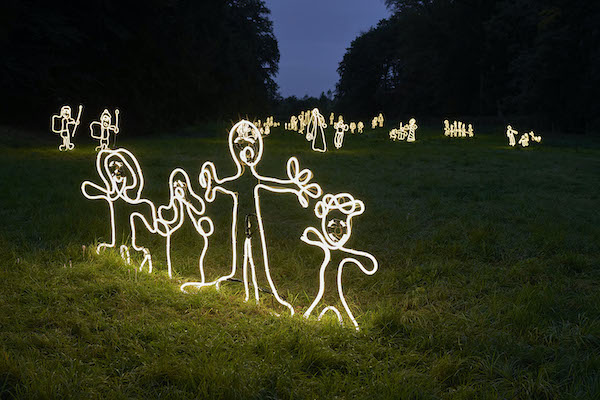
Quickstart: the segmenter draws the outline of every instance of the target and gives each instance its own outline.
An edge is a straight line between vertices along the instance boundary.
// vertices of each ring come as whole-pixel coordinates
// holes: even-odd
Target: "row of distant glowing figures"
[[[60,108],[59,114],[51,116],[51,131],[59,135],[62,139],[62,143],[59,147],[59,151],[66,151],[73,150],[75,146],[72,140],[75,136],[76,131],[80,123],[83,106],[79,104],[77,117],[73,118],[71,107],[67,105]],[[90,130],[90,134],[92,138],[99,141],[99,145],[96,147],[96,151],[109,148],[111,131],[116,136],[119,132],[119,110],[115,108],[115,120],[114,125],[112,122],[113,118],[108,109],[104,109],[98,121],[91,122],[89,126]]]

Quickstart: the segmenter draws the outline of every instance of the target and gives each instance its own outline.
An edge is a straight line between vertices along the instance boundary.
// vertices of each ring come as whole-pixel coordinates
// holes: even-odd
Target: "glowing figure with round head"
[[[203,262],[208,248],[208,238],[215,230],[211,219],[204,216],[205,208],[205,201],[195,193],[191,185],[190,179],[186,171],[180,168],[176,168],[171,173],[169,179],[169,190],[170,196],[168,204],[159,206],[158,211],[154,216],[154,220],[147,218],[139,212],[133,212],[129,218],[132,231],[132,246],[135,250],[140,251],[145,255],[140,267],[141,270],[146,262],[151,273],[152,269],[152,258],[149,248],[138,245],[137,240],[136,221],[140,221],[150,233],[160,235],[166,239],[166,254],[168,274],[171,279],[172,275],[171,246],[171,237],[184,224],[187,214],[195,229],[203,238],[203,249],[199,258],[199,267],[201,276],[204,276]]]
[[[360,134],[362,134],[364,129],[364,123],[361,121],[359,121],[357,125],[357,132]]]
[[[382,114],[383,113],[379,113],[378,118],[377,116],[377,121],[380,128],[382,128],[384,123],[384,118]]]
[[[335,121],[335,116],[333,112],[331,112],[329,117],[330,125],[333,125]]]
[[[296,116],[291,116],[290,121],[290,130],[297,131],[298,129],[298,120]]]
[[[408,134],[406,140],[408,142],[413,142],[417,139],[416,138],[415,134],[418,127],[414,118],[409,119],[408,130]]]
[[[96,151],[110,148],[109,147],[110,132],[114,132],[115,135],[119,133],[119,111],[117,108],[115,111],[115,122],[116,123],[112,124],[112,117],[107,108],[102,113],[99,121],[94,121],[90,123],[90,127],[91,137],[95,139],[99,140],[99,146],[96,147]]]
[[[327,194],[315,205],[315,215],[322,220],[320,229],[313,227],[306,228],[301,236],[301,240],[310,245],[320,247],[324,253],[324,258],[319,271],[319,290],[313,302],[304,314],[305,319],[309,317],[324,297],[325,291],[325,274],[332,257],[332,253],[340,254],[343,258],[338,264],[337,273],[337,293],[347,316],[358,331],[359,327],[350,309],[344,296],[342,282],[342,275],[344,267],[353,265],[358,267],[362,272],[368,275],[372,275],[378,270],[378,262],[372,254],[366,252],[347,248],[346,244],[351,236],[353,218],[364,212],[364,203],[347,193],[334,194]],[[330,305],[323,308],[320,312],[318,317],[319,321],[328,310],[335,313],[341,324],[343,320],[340,311],[334,306]]]
[[[445,136],[449,136],[450,134],[450,127],[449,122],[448,120],[444,120],[444,134]]]
[[[314,108],[311,112],[311,118],[307,126],[307,131],[306,136],[307,140],[312,141],[312,150],[320,152],[326,152],[327,148],[324,130],[327,126],[324,116],[320,112],[318,108]]]
[[[518,142],[522,147],[528,147],[529,145],[529,136],[526,132],[525,134],[522,134]]]
[[[467,133],[468,137],[472,137],[474,136],[474,132],[472,124],[468,124],[468,128]]]
[[[515,137],[518,133],[519,132],[513,129],[512,129],[511,125],[509,125],[507,126],[506,135],[509,139],[509,144],[512,148],[513,147],[516,145]]]
[[[73,118],[71,112],[71,106],[65,106],[61,107],[60,114],[51,116],[51,129],[53,133],[59,134],[62,139],[62,143],[59,147],[60,151],[74,150],[74,144],[70,141],[75,135],[76,130],[80,122],[80,118],[83,106],[79,105],[77,120]]]
[[[378,125],[378,118],[376,117],[374,117],[371,122],[372,129],[376,129]]]
[[[536,136],[533,131],[530,131],[529,134],[531,140],[536,142],[539,143],[540,143],[542,139],[541,136]]]
[[[342,147],[344,138],[344,133],[349,130],[349,126],[348,125],[344,123],[343,117],[340,115],[338,118],[338,123],[337,121],[334,125],[334,129],[336,129],[335,135],[334,138],[334,144],[337,149],[339,149]]]
[[[218,289],[220,283],[236,275],[238,264],[238,253],[239,234],[238,223],[240,208],[251,205],[251,213],[240,216],[246,219],[247,225],[255,218],[256,226],[246,226],[247,230],[243,242],[243,280],[245,287],[247,301],[250,295],[248,274],[250,271],[256,302],[259,303],[259,295],[256,266],[254,262],[253,245],[258,244],[262,257],[263,269],[259,272],[265,277],[272,292],[277,301],[288,309],[293,316],[294,311],[292,306],[280,296],[271,275],[260,198],[260,193],[264,191],[275,193],[290,193],[296,196],[301,206],[305,208],[309,206],[309,199],[319,197],[322,193],[319,184],[309,182],[313,176],[311,171],[306,169],[300,170],[298,160],[292,156],[287,163],[287,179],[280,179],[262,175],[256,170],[262,158],[264,148],[262,139],[256,127],[248,121],[242,120],[234,125],[230,131],[228,139],[230,153],[236,167],[236,174],[223,178],[219,178],[214,163],[208,161],[202,166],[199,178],[201,186],[206,189],[205,196],[206,201],[214,202],[217,192],[231,197],[233,205],[232,210],[231,241],[232,249],[231,272],[213,281],[189,282],[181,286],[182,292],[188,287],[201,287],[215,284]],[[232,186],[243,177],[250,181],[253,189],[236,191]],[[260,236],[257,240],[255,232]]]
[[[355,122],[351,122],[349,125],[350,132],[353,134],[355,133],[356,129],[356,124]]]

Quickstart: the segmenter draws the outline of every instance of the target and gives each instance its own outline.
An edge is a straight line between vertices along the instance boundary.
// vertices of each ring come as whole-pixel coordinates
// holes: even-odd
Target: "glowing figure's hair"
[[[317,296],[304,314],[307,319],[321,301],[325,291],[325,273],[331,259],[331,253],[335,251],[348,255],[338,264],[337,281],[337,289],[340,300],[348,316],[357,331],[359,326],[348,305],[343,292],[342,279],[343,268],[347,265],[357,265],[366,275],[372,275],[378,270],[378,263],[374,256],[369,253],[344,247],[352,233],[352,218],[364,212],[364,203],[347,193],[334,194],[327,194],[315,205],[315,215],[321,219],[321,229],[310,227],[306,228],[301,236],[301,240],[310,245],[320,247],[324,253],[324,259],[320,267],[319,280],[320,285]],[[341,324],[342,318],[340,313],[334,306],[327,306],[321,312],[318,317],[319,321],[324,313],[330,310],[334,312]],[[328,219],[328,214],[332,211],[338,211],[345,215],[345,220],[333,219]],[[372,266],[367,269],[361,260]]]
[[[99,140],[99,144],[96,148],[96,151],[101,150],[108,149],[109,147],[110,131],[114,132],[115,135],[119,133],[119,110],[115,108],[115,123],[111,125],[112,117],[107,108],[102,113],[99,121],[94,121],[90,123],[90,133],[92,138]],[[95,134],[95,128],[99,131]]]
[[[51,131],[54,133],[59,134],[62,139],[62,144],[58,147],[60,151],[68,151],[74,149],[74,144],[71,140],[75,135],[76,130],[80,123],[80,119],[83,108],[83,106],[79,104],[77,119],[74,119],[71,114],[71,107],[67,105],[61,107],[60,113],[51,117]],[[69,129],[70,124],[71,128]]]
[[[219,288],[220,283],[235,276],[237,270],[238,200],[238,193],[227,188],[229,182],[235,181],[242,176],[247,167],[256,181],[253,191],[255,213],[258,224],[264,269],[271,291],[278,302],[289,309],[290,313],[294,315],[294,310],[291,304],[284,300],[279,294],[271,277],[259,195],[261,190],[265,190],[275,193],[291,193],[296,195],[301,206],[305,208],[309,206],[309,198],[320,198],[322,191],[318,184],[309,182],[313,176],[312,172],[307,169],[300,170],[298,160],[294,157],[288,158],[287,167],[288,179],[281,179],[260,175],[256,169],[262,157],[263,151],[263,143],[262,138],[256,127],[248,121],[242,120],[234,125],[230,131],[228,139],[230,153],[236,167],[237,171],[234,175],[223,178],[217,177],[215,164],[207,160],[202,167],[199,178],[201,186],[206,189],[205,196],[206,201],[213,202],[217,192],[230,196],[233,201],[231,234],[232,244],[232,257],[231,272],[213,281],[207,282],[202,274],[203,279],[199,282],[189,282],[182,285],[181,290],[185,292],[188,287],[200,287],[214,285]],[[244,281],[246,292],[246,300],[249,299],[248,264],[253,272],[253,281],[255,281],[255,270],[251,239],[247,237],[244,244]],[[259,301],[257,288],[255,283],[255,298]]]

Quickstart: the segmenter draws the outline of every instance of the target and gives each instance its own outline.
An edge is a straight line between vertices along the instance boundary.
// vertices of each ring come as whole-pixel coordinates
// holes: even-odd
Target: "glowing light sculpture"
[[[200,287],[214,285],[218,288],[221,282],[235,276],[237,270],[238,218],[239,204],[253,204],[253,214],[246,215],[247,225],[251,224],[251,219],[255,216],[259,235],[259,245],[262,256],[264,272],[273,295],[280,304],[288,308],[290,315],[294,314],[294,308],[279,295],[270,273],[268,254],[260,201],[260,191],[268,191],[274,193],[290,193],[295,195],[303,208],[308,207],[310,198],[319,198],[323,192],[318,184],[309,182],[313,176],[312,172],[307,169],[300,170],[297,158],[293,157],[289,158],[287,164],[287,179],[280,179],[261,175],[256,169],[263,156],[263,143],[262,138],[256,127],[248,121],[242,120],[234,125],[230,131],[228,139],[230,153],[237,171],[234,175],[223,178],[218,177],[215,165],[209,161],[205,162],[201,169],[199,180],[202,187],[206,189],[205,196],[206,201],[214,202],[217,192],[231,197],[233,202],[231,231],[232,251],[231,272],[227,275],[221,277],[214,281],[208,282],[204,279],[199,282],[189,282],[182,285],[181,290],[185,292],[188,287]],[[250,267],[256,302],[260,302],[252,247],[254,239],[251,228],[248,225],[243,247],[243,275],[247,301],[250,295],[248,271]],[[244,175],[248,170],[254,185],[252,192],[248,193],[244,191],[237,192],[228,187]]]
[[[351,122],[349,125],[350,132],[353,134],[355,133],[356,128],[356,124],[355,122]]]
[[[405,140],[408,142],[414,142],[416,139],[415,135],[417,127],[415,118],[411,118],[408,125],[404,125],[400,122],[399,128],[391,130],[389,134],[390,139],[394,141],[398,140],[402,141]]]
[[[518,133],[519,132],[513,129],[512,129],[511,125],[509,125],[507,126],[506,135],[509,140],[509,146],[514,147],[516,144],[515,137]]]
[[[371,129],[373,129],[377,128],[378,124],[378,120],[377,117],[374,117],[371,122]]]
[[[68,151],[74,149],[74,144],[70,141],[75,135],[76,130],[79,125],[83,106],[79,104],[77,119],[72,118],[71,107],[67,105],[60,108],[60,114],[51,116],[51,129],[53,133],[59,134],[62,139],[62,144],[58,147],[60,151]]]
[[[472,124],[468,124],[468,130],[467,128],[467,124],[460,121],[454,121],[451,125],[448,120],[444,120],[444,135],[450,137],[473,137],[474,135]]]
[[[312,141],[312,150],[320,152],[326,152],[327,148],[324,130],[327,126],[324,117],[316,107],[311,112],[311,118],[307,126],[307,131],[306,136],[307,140]]]
[[[409,124],[407,129],[408,133],[406,140],[408,142],[414,142],[416,139],[416,131],[418,127],[414,118],[409,119]]]
[[[526,132],[525,134],[522,134],[518,142],[522,147],[528,147],[529,145],[529,136]]]
[[[384,122],[384,118],[382,114],[383,113],[379,113],[379,115],[377,117],[378,126],[381,128],[383,127]]]
[[[119,133],[119,111],[117,108],[115,111],[115,122],[116,123],[112,124],[112,117],[107,108],[102,113],[100,117],[100,121],[94,121],[90,123],[90,127],[91,137],[95,139],[99,140],[99,146],[96,147],[95,151],[107,149],[109,148],[109,143],[110,131],[114,132],[115,135]]]
[[[364,212],[364,205],[362,201],[356,199],[349,193],[327,194],[315,205],[315,214],[321,221],[321,229],[310,227],[306,228],[300,239],[307,244],[321,248],[324,252],[324,256],[319,273],[319,290],[317,296],[304,314],[305,319],[309,317],[322,300],[325,292],[325,273],[334,252],[344,257],[338,265],[337,276],[337,290],[339,299],[356,330],[359,330],[359,326],[348,305],[343,293],[342,278],[344,267],[352,265],[358,266],[362,272],[368,275],[372,275],[378,270],[378,262],[372,254],[362,251],[352,249],[344,247],[352,233],[352,219]],[[343,323],[341,313],[333,306],[328,306],[323,308],[318,317],[319,321],[328,310],[335,313],[340,323]],[[345,219],[340,219],[333,216],[341,213]]]
[[[357,125],[357,130],[359,134],[362,134],[363,132],[364,127],[364,123],[361,121],[359,121]]]
[[[530,131],[529,134],[531,140],[535,142],[540,143],[542,139],[541,136],[536,136],[533,131]]]
[[[330,125],[333,125],[335,121],[335,116],[333,112],[332,111],[329,117]]]
[[[339,149],[343,146],[344,133],[349,130],[349,126],[346,124],[344,122],[342,115],[339,115],[338,120],[339,121],[334,124],[334,129],[336,129],[335,135],[334,138],[334,144],[337,149]]]

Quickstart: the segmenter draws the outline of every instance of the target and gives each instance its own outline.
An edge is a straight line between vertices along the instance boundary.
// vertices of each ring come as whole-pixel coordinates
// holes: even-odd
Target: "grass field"
[[[115,249],[95,255],[93,245],[109,238],[107,203],[84,199],[79,188],[82,180],[98,181],[91,141],[68,153],[59,153],[57,137],[40,138],[4,129],[0,152],[0,398],[232,398],[249,399],[380,398],[423,399],[600,399],[600,141],[589,137],[544,135],[543,142],[526,149],[508,147],[502,128],[483,129],[472,139],[449,139],[438,128],[417,130],[417,143],[389,142],[386,128],[363,135],[347,135],[343,150],[314,153],[301,135],[276,129],[267,140],[260,173],[284,178],[286,159],[295,154],[327,193],[349,192],[366,204],[366,212],[355,218],[350,247],[370,252],[380,261],[379,271],[371,277],[351,269],[344,270],[345,294],[362,330],[339,326],[333,318],[304,320],[301,315],[315,296],[322,252],[298,240],[305,227],[318,224],[311,205],[304,210],[292,194],[265,195],[262,199],[272,272],[278,289],[297,310],[295,317],[272,315],[283,310],[265,293],[259,305],[243,302],[243,285],[233,282],[187,295],[178,290],[182,282],[198,279],[197,258],[202,241],[187,225],[173,236],[174,279],[168,279],[164,258],[164,239],[145,237],[156,262],[152,275],[125,264]],[[147,181],[143,196],[166,205],[168,173],[175,167],[186,168],[200,192],[197,176],[203,161],[213,160],[222,176],[235,170],[226,145],[227,126],[210,136],[200,129],[179,135],[129,139],[124,131],[118,142],[137,156]],[[218,199],[206,207],[217,228],[211,241],[206,270],[213,278],[226,272],[230,248],[226,239],[230,205]],[[121,230],[118,241],[128,240],[128,230]],[[334,285],[328,298],[335,302]]]

